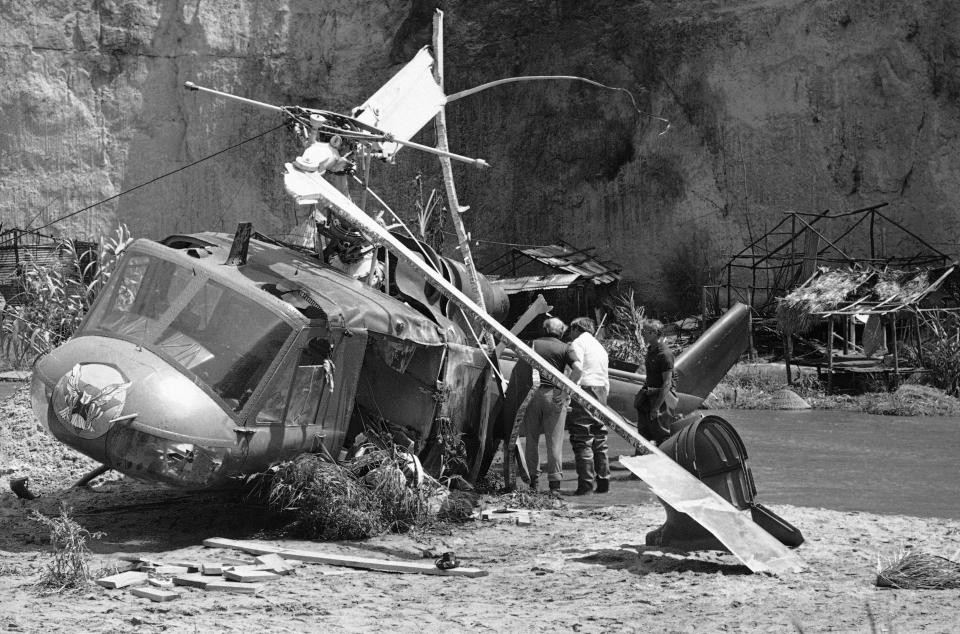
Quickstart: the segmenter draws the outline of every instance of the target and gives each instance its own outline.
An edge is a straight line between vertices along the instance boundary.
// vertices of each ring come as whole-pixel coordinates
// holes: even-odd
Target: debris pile
[[[244,594],[261,594],[264,584],[295,573],[297,568],[304,563],[319,564],[335,567],[323,574],[343,574],[338,568],[346,568],[387,572],[473,577],[487,576],[487,571],[461,566],[454,552],[445,552],[433,563],[405,560],[376,559],[310,550],[289,549],[260,542],[212,538],[203,541],[205,546],[212,549],[235,549],[254,557],[217,556],[214,561],[174,561],[166,563],[138,555],[126,555],[121,558],[130,563],[133,569],[98,579],[97,584],[108,589],[130,588],[133,595],[157,602],[164,602],[181,598],[179,587]]]
[[[271,505],[279,510],[292,512],[297,519],[291,531],[310,538],[327,540],[362,539],[387,531],[402,532],[436,518],[455,521],[468,518],[473,510],[473,496],[465,492],[451,492],[437,480],[424,473],[417,460],[409,454],[392,449],[372,449],[350,460],[337,464],[320,455],[306,454],[280,466],[270,478],[268,498]]]

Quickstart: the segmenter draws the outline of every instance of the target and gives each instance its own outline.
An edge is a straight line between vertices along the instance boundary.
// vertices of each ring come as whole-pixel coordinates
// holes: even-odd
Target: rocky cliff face
[[[638,109],[670,120],[666,135],[661,122],[636,112],[627,95],[574,82],[524,83],[494,88],[448,106],[452,150],[489,160],[491,170],[456,167],[461,203],[472,206],[466,220],[475,239],[536,245],[560,237],[622,264],[646,302],[670,309],[685,301],[675,290],[704,281],[706,272],[781,220],[785,211],[848,210],[887,200],[889,215],[952,256],[960,250],[960,177],[953,168],[960,153],[960,7],[946,0],[806,0],[645,2],[542,0],[521,3],[413,0],[364,3],[300,0],[102,0],[94,1],[0,2],[0,215],[5,225],[39,226],[125,191],[134,190],[43,229],[47,232],[89,236],[125,221],[137,235],[152,237],[204,229],[232,231],[238,221],[253,220],[260,231],[281,233],[303,218],[282,193],[279,171],[299,150],[273,113],[182,90],[184,80],[274,104],[296,104],[344,111],[358,104],[429,40],[433,7],[445,9],[447,93],[514,75],[576,74],[633,92]],[[414,175],[423,170],[428,186],[440,186],[436,161],[404,149],[396,166],[378,166],[372,182],[397,209],[409,206]],[[478,261],[500,254],[504,246],[481,241]],[[419,140],[434,141],[430,129]]]

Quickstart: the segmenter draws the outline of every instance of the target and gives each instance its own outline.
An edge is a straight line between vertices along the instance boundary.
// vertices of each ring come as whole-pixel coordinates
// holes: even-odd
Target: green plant
[[[83,587],[91,578],[89,567],[90,551],[86,544],[88,539],[98,540],[105,535],[101,532],[91,532],[81,526],[69,516],[69,510],[65,503],[61,503],[60,517],[50,518],[34,510],[30,518],[50,529],[50,543],[53,549],[52,556],[40,580],[39,585],[58,591]]]
[[[960,396],[960,314],[946,312],[941,314],[931,313],[931,317],[927,321],[927,326],[933,336],[923,343],[923,363],[928,371],[927,378],[931,384],[954,396]]]
[[[280,466],[272,478],[268,491],[268,502],[277,509],[292,512],[297,519],[296,531],[311,538],[335,540],[367,538],[385,531],[404,532],[412,528],[427,525],[435,519],[459,519],[472,508],[453,500],[445,487],[428,475],[420,473],[418,477],[409,454],[392,446],[381,448],[370,444],[363,447],[364,451],[354,458],[338,464],[325,457],[313,454],[306,454]]]
[[[132,241],[129,231],[124,225],[119,225],[113,236],[102,241],[96,252],[78,249],[78,242],[64,239],[60,245],[60,265],[42,265],[33,261],[25,261],[18,271],[17,282],[21,290],[11,302],[0,311],[0,350],[9,361],[19,367],[29,367],[37,357],[48,352],[72,336],[99,292],[109,279],[121,254]]]
[[[646,350],[646,346],[641,335],[641,331],[645,316],[645,307],[636,303],[634,290],[630,288],[622,290],[605,303],[612,317],[606,325],[607,336],[600,342],[611,357],[630,362],[642,364]]]
[[[414,179],[414,204],[417,214],[415,219],[419,238],[439,252],[442,248],[444,239],[443,230],[445,216],[441,200],[436,189],[432,189],[428,197],[424,201],[423,175],[418,173]]]

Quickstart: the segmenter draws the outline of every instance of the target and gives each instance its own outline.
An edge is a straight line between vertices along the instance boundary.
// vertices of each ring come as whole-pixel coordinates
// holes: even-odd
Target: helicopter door
[[[281,450],[283,459],[300,452],[316,450],[320,440],[332,451],[334,442],[342,443],[352,406],[358,368],[351,368],[362,358],[358,351],[363,349],[365,337],[346,337],[343,332],[312,331],[301,337],[291,354],[296,362],[285,361],[267,389],[264,403],[254,418],[254,425],[271,425],[270,445]],[[354,350],[354,342],[359,349]]]

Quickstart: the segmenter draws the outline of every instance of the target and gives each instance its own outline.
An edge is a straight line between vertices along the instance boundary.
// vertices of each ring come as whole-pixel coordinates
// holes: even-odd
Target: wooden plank
[[[97,584],[109,589],[121,588],[146,583],[149,577],[148,573],[136,571],[130,571],[95,580]]]
[[[209,591],[222,591],[243,594],[255,594],[261,591],[263,588],[262,584],[245,583],[230,581],[215,581],[207,583],[205,589]]]
[[[271,553],[271,554],[262,555],[255,557],[255,561],[264,569],[269,570],[278,574],[283,575],[290,574],[295,568],[294,562],[285,560],[278,554]]]
[[[265,570],[255,570],[243,568],[237,568],[235,569],[228,569],[223,572],[223,577],[228,580],[246,583],[251,583],[267,581],[279,579],[281,575]]]
[[[434,575],[475,577],[486,576],[488,572],[480,569],[463,567],[441,570],[431,563],[385,560],[325,553],[317,551],[286,549],[254,542],[233,540],[221,538],[204,539],[203,545],[212,548],[234,548],[251,554],[260,555],[274,553],[281,555],[285,559],[292,559],[307,562],[366,569],[388,572],[430,574]]]
[[[160,574],[167,574],[172,575],[185,574],[190,572],[190,568],[186,566],[168,565],[160,565],[153,569],[153,572]]]
[[[157,578],[148,578],[148,584],[155,587],[165,589],[170,589],[174,587],[173,581],[169,579]]]
[[[174,585],[192,587],[203,589],[211,582],[210,578],[197,573],[189,573],[191,574],[181,575],[174,577],[173,581]]]
[[[201,574],[207,576],[216,575],[220,575],[223,573],[225,566],[220,563],[205,562],[201,564],[200,570]]]
[[[138,597],[150,599],[151,601],[158,602],[165,602],[174,600],[180,598],[180,593],[173,591],[150,587],[136,587],[131,589],[131,593]]]
[[[174,561],[166,562],[170,565],[175,566],[185,567],[188,569],[187,572],[200,572],[200,564],[194,561],[190,561],[178,560],[179,561]]]

